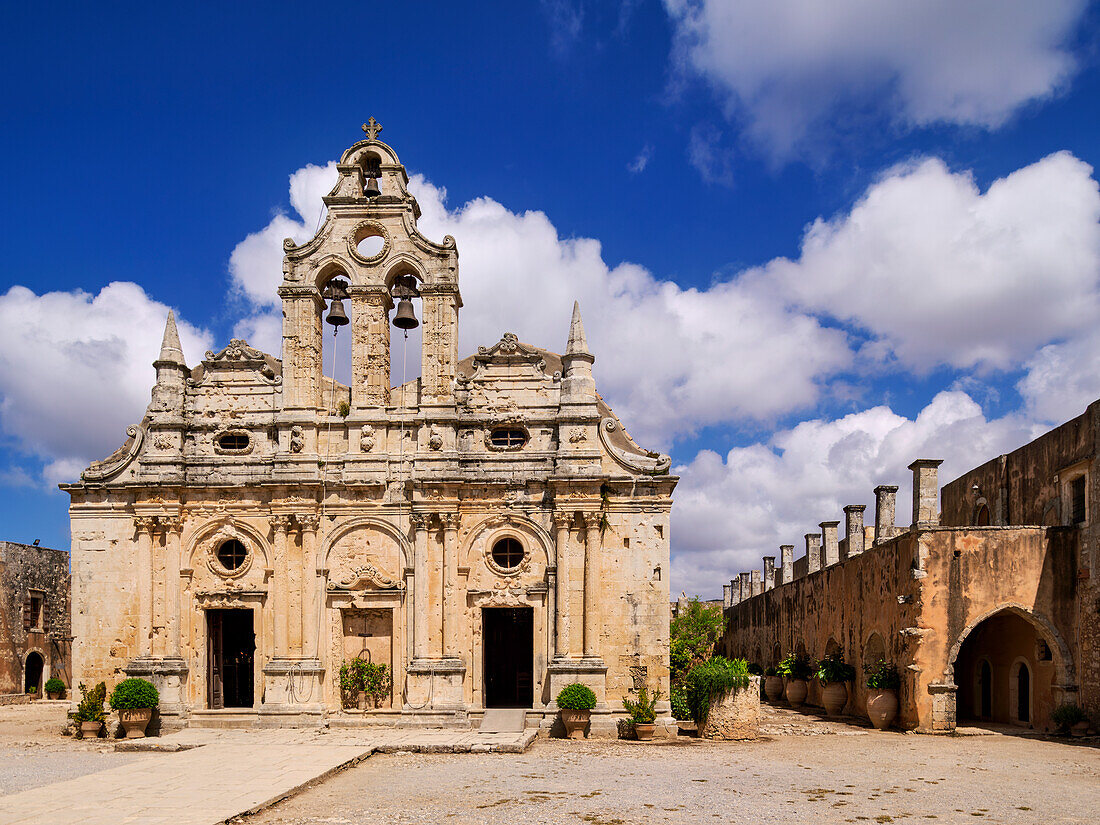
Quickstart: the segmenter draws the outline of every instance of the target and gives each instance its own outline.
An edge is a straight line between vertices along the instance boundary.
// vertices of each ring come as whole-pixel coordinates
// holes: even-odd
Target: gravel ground
[[[417,823],[586,823],[600,825],[644,823],[902,822],[1093,823],[1100,821],[1100,748],[1010,736],[936,737],[907,734],[854,732],[850,735],[786,736],[753,743],[714,743],[684,738],[658,743],[540,740],[524,755],[378,755],[245,821],[250,825]]]
[[[122,765],[141,758],[145,755],[115,753],[112,744],[106,740],[78,740],[60,735],[68,708],[68,702],[37,701],[30,704],[0,706],[0,797],[14,792],[70,779],[90,773]]]

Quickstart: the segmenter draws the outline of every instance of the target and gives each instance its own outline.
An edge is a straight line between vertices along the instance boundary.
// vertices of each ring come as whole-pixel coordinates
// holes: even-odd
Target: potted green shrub
[[[52,677],[45,683],[45,689],[48,699],[53,700],[61,698],[65,690],[65,684],[60,678]]]
[[[764,672],[764,687],[765,693],[769,701],[776,702],[782,697],[784,688],[783,681],[776,667],[767,667]]]
[[[564,687],[557,696],[557,703],[568,738],[575,739],[583,739],[585,735],[585,730],[588,725],[591,711],[596,706],[596,697],[592,690],[584,684],[578,683],[573,683]]]
[[[373,663],[368,661],[362,669],[362,676],[363,692],[368,700],[372,703],[375,708],[379,707],[383,700],[390,690],[391,680],[387,666],[383,663]]]
[[[1055,709],[1052,713],[1052,718],[1060,731],[1078,737],[1084,736],[1088,733],[1089,718],[1083,709],[1076,704],[1064,703]]]
[[[339,672],[339,680],[344,708],[356,707],[360,710],[364,710],[366,706],[366,688],[365,667],[368,663],[366,660],[356,657],[341,664]]]
[[[651,740],[654,736],[656,715],[655,706],[662,694],[659,689],[650,694],[644,685],[639,691],[638,699],[635,701],[625,696],[622,703],[631,717],[635,734],[638,740],[645,741]]]
[[[39,698],[37,692],[37,686],[32,686],[27,689],[27,692],[30,696],[32,700]]]
[[[855,668],[845,662],[841,652],[827,654],[818,664],[816,676],[823,684],[822,700],[827,714],[831,716],[839,716],[847,703],[848,695],[846,683],[854,679],[856,675]]]
[[[687,678],[687,695],[693,718],[696,722],[698,736],[726,738],[726,733],[721,730],[721,723],[708,727],[713,712],[724,706],[728,709],[728,702],[735,700],[736,694],[749,688],[751,681],[746,662],[740,659],[727,659],[721,656],[716,656],[690,669]]]
[[[97,736],[106,718],[104,703],[106,696],[106,686],[104,682],[100,682],[90,690],[82,683],[78,684],[82,697],[77,709],[73,715],[74,720],[79,724],[80,738],[91,736]]]
[[[900,675],[895,664],[881,659],[872,664],[864,665],[866,677],[866,685],[869,691],[867,702],[867,714],[874,727],[879,730],[886,730],[895,718],[898,708],[897,691],[900,687]]]
[[[159,703],[159,695],[153,684],[141,678],[128,678],[119,683],[113,690],[109,701],[112,708],[119,712],[119,718],[125,730],[125,738],[144,738],[146,728],[152,717],[153,711]]]
[[[786,678],[785,696],[789,704],[795,708],[800,707],[805,700],[808,690],[807,682],[812,676],[815,669],[813,660],[805,653],[789,653],[779,664],[777,668],[778,674]]]

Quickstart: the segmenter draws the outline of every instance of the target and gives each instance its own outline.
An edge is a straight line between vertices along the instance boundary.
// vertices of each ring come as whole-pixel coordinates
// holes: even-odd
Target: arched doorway
[[[44,667],[44,660],[40,653],[33,651],[27,655],[25,662],[24,693],[31,693],[33,688],[35,693],[42,696],[42,678]]]
[[[1049,653],[1061,649],[1049,635],[1051,631],[1023,609],[1007,608],[993,613],[974,625],[956,646],[957,653],[954,662],[954,680],[958,687],[957,706],[960,719],[966,719],[1024,725],[1042,729],[1050,726],[1050,714],[1054,706],[1052,686],[1062,681],[1056,674],[1066,666]]]

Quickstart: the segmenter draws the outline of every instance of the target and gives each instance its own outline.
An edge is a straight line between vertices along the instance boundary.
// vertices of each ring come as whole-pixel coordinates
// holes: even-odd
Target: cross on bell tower
[[[375,140],[383,128],[373,117],[369,118],[368,122],[363,124],[361,128],[366,133],[368,140]]]

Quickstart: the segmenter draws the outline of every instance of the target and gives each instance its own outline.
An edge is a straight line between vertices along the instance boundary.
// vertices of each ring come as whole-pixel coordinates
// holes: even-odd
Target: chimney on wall
[[[752,595],[750,576],[749,572],[741,572],[739,575],[739,584],[741,596],[741,602],[749,599]]]
[[[773,589],[775,585],[775,556],[763,557],[763,588],[765,591]]]
[[[737,605],[741,600],[738,580],[736,578],[731,580],[729,585],[731,596],[731,606]]]
[[[822,567],[834,565],[839,562],[838,533],[839,521],[828,521],[820,523],[822,547]]]
[[[942,460],[926,459],[918,459],[908,467],[913,473],[913,528],[939,526],[939,502],[938,467],[942,464]]]
[[[725,584],[723,587],[723,609],[729,609],[732,605],[732,584]]]
[[[793,581],[793,557],[794,545],[783,545],[780,547],[781,553],[781,580],[783,584]]]
[[[808,533],[804,535],[805,541],[807,564],[807,574],[813,573],[820,569],[821,565],[821,537],[819,533]]]
[[[763,591],[763,584],[761,578],[761,571],[757,570],[753,570],[751,573],[751,589],[752,595],[760,595]]]
[[[865,549],[864,518],[865,505],[849,505],[844,507],[846,532],[847,554],[849,558],[862,553]]]
[[[896,494],[899,486],[893,485],[880,485],[873,489],[876,497],[875,514],[875,527],[874,544],[878,545],[892,538],[895,534],[895,512]]]

